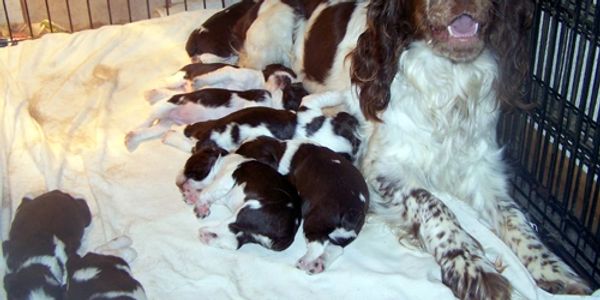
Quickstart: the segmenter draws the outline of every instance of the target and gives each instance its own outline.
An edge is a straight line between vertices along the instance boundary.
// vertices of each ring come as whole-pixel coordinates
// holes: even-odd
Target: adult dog
[[[412,234],[423,248],[432,254],[441,267],[442,279],[458,298],[481,299],[503,299],[510,298],[511,286],[486,258],[481,245],[462,228],[454,215],[434,193],[439,192],[447,193],[471,205],[517,255],[541,288],[554,293],[590,293],[590,288],[570,268],[544,246],[508,192],[509,182],[496,136],[497,123],[502,106],[524,106],[520,90],[528,69],[528,31],[532,23],[533,1],[485,0],[426,0],[314,1],[306,0],[305,20],[300,20],[295,38],[293,65],[309,92],[343,91],[351,97],[346,103],[349,110],[362,115],[366,122],[364,136],[368,139],[360,167],[373,193],[371,204],[373,211],[387,217],[391,225]]]

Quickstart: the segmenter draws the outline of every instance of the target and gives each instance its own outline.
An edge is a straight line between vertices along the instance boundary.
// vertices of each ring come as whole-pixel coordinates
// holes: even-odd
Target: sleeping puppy
[[[273,137],[281,140],[300,139],[308,139],[343,155],[351,161],[356,159],[361,141],[359,133],[359,124],[356,118],[345,112],[340,112],[333,116],[325,116],[320,109],[316,110],[300,107],[298,113],[294,112],[263,107],[253,107],[237,111],[217,120],[201,122],[186,126],[183,133],[187,139],[179,136],[174,132],[169,132],[165,137],[164,142],[185,151],[193,150],[195,144],[199,149],[205,145],[215,145],[228,151],[233,151],[246,140],[263,135]]]
[[[294,49],[295,33],[301,21],[304,17],[303,1],[299,0],[265,0],[256,2],[256,6],[251,9],[246,16],[247,20],[239,21],[239,25],[243,25],[239,32],[243,33],[244,38],[239,49],[239,60],[238,65],[249,68],[262,69],[269,64],[278,63],[291,67]]]
[[[266,89],[272,92],[279,90],[293,82],[297,82],[297,76],[294,71],[280,64],[272,64],[267,66],[261,71],[255,69],[245,68],[241,68],[235,65],[220,63],[193,63],[185,66],[175,73],[164,80],[161,88],[153,89],[145,92],[144,96],[149,103],[153,104],[162,99],[168,98],[177,93],[182,93],[195,91],[204,88],[220,88],[240,91],[254,89]]]
[[[241,42],[243,38],[241,34],[245,35],[245,31],[242,24],[236,25],[240,20],[248,18],[247,13],[256,3],[251,0],[242,0],[213,15],[209,18],[198,28],[191,33],[186,43],[185,48],[192,62],[214,63],[216,62],[237,63],[237,54]]]
[[[327,148],[302,140],[279,141],[269,137],[262,136],[241,145],[236,153],[246,157],[253,158],[277,169],[279,173],[285,175],[296,188],[301,198],[302,204],[301,208],[303,221],[303,229],[307,244],[307,252],[298,262],[296,266],[310,274],[321,273],[343,252],[343,248],[355,239],[363,226],[369,203],[369,192],[365,181],[359,170],[343,157]]]
[[[91,252],[82,257],[76,255],[70,258],[67,263],[68,280],[65,299],[69,300],[92,299],[133,299],[138,300],[147,299],[144,290],[140,283],[132,277],[128,263],[123,259],[117,256],[109,255],[103,255]]]
[[[301,83],[294,83],[286,76],[280,76],[275,72],[268,78],[273,78],[275,86],[272,91],[261,89],[241,91],[236,91],[221,89],[208,88],[185,94],[178,94],[154,104],[153,109],[149,117],[134,130],[129,132],[125,138],[125,145],[130,152],[134,151],[142,141],[160,137],[164,135],[174,125],[181,125],[222,118],[231,113],[244,108],[256,106],[264,106],[279,109],[297,110],[302,98],[308,94]]]
[[[238,154],[228,154],[225,150],[211,147],[204,147],[193,154],[187,161],[181,175],[177,179],[177,184],[182,192],[186,203],[194,205],[197,217],[203,218],[209,215],[211,205],[216,202],[226,205],[234,214],[219,225],[201,228],[199,234],[200,239],[203,243],[229,249],[237,249],[247,243],[257,243],[266,248],[278,251],[284,250],[292,243],[300,222],[300,201],[297,190],[281,175],[271,167],[253,159],[245,158]]]
[[[56,190],[41,195],[36,198],[25,196],[17,210],[9,232],[9,239],[2,244],[8,272],[4,278],[4,287],[7,293],[8,299],[24,299],[47,296],[59,299],[65,279],[65,267],[68,257],[75,255],[80,246],[84,231],[91,221],[91,214],[85,200],[75,198],[70,195]]]

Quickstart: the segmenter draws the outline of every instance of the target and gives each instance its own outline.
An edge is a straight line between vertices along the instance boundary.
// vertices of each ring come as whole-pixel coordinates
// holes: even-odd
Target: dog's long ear
[[[531,29],[533,22],[535,7],[534,0],[513,1],[507,0],[493,0],[494,6],[495,18],[491,25],[489,37],[487,42],[497,58],[499,62],[499,77],[496,82],[496,87],[499,99],[505,108],[517,107],[527,109],[532,107],[524,97],[524,84],[528,79],[530,63]]]
[[[413,40],[417,28],[414,13],[417,8],[413,0],[371,0],[367,10],[367,30],[360,35],[356,47],[350,55],[351,59],[351,82],[359,88],[360,105],[363,113],[367,119],[379,120],[377,113],[385,109],[390,101],[390,85],[398,69],[398,62],[401,51]]]

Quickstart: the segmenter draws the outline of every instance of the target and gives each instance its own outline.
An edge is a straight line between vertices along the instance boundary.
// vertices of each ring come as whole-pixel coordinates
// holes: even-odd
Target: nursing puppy
[[[301,208],[303,221],[303,229],[307,244],[307,252],[297,263],[297,267],[311,274],[320,273],[330,266],[333,261],[342,254],[343,248],[355,239],[363,226],[369,202],[369,193],[366,183],[361,174],[351,163],[338,154],[327,148],[302,140],[281,141],[268,137],[263,136],[242,144],[236,153],[253,158],[277,169],[279,173],[285,175],[296,188],[301,198],[302,204]]]
[[[164,135],[174,125],[181,125],[222,118],[231,113],[248,107],[261,106],[270,107],[278,109],[297,110],[302,98],[308,94],[301,83],[292,83],[287,76],[281,76],[273,73],[269,78],[275,77],[273,81],[275,85],[271,91],[260,89],[242,91],[208,88],[185,94],[178,94],[154,104],[153,109],[149,117],[135,129],[129,132],[125,138],[125,145],[130,152],[134,151],[142,141],[160,137]]]
[[[333,116],[326,116],[320,110],[314,110],[301,107],[297,113],[288,111],[262,107],[252,107],[235,112],[223,118],[189,125],[184,130],[184,134],[188,139],[177,137],[177,133],[171,132],[165,137],[164,142],[168,144],[179,148],[185,151],[193,150],[195,144],[199,149],[205,145],[215,145],[228,151],[233,151],[246,140],[263,135],[283,140],[300,139],[307,139],[341,154],[352,162],[357,157],[361,140],[358,132],[359,126],[358,120],[346,112],[341,112]]]
[[[9,239],[2,244],[8,272],[4,278],[4,285],[8,299],[28,299],[32,297],[52,297],[56,299],[62,299],[62,286],[65,281],[65,265],[69,257],[75,255],[80,246],[84,231],[91,221],[91,214],[84,199],[76,199],[70,195],[57,190],[54,190],[34,198],[25,196],[17,210],[9,232]]]
[[[243,0],[230,6],[208,18],[202,25],[191,33],[186,43],[185,48],[192,62],[214,63],[216,62],[233,63],[237,63],[237,54],[240,44],[244,38],[245,32],[243,24],[235,25],[244,17],[255,4],[253,0]]]
[[[67,263],[68,279],[65,299],[69,300],[92,299],[133,299],[138,300],[147,299],[144,290],[140,283],[132,277],[128,263],[123,259],[117,256],[109,255],[103,255],[91,252],[82,257],[76,255],[70,258]]]
[[[204,88],[220,88],[240,91],[254,89],[266,89],[272,92],[279,90],[297,80],[297,76],[294,71],[280,64],[271,64],[262,69],[241,68],[235,65],[220,63],[193,63],[185,66],[175,73],[163,80],[162,87],[145,92],[144,96],[148,102],[152,104],[162,99],[170,97],[177,93],[182,93],[195,91]]]
[[[211,205],[216,202],[226,205],[234,214],[219,225],[200,228],[199,237],[203,243],[229,249],[237,249],[247,243],[257,243],[266,248],[278,251],[284,250],[292,243],[300,222],[300,200],[297,191],[285,178],[272,168],[258,161],[244,157],[238,154],[227,154],[226,150],[210,147],[198,149],[187,161],[181,175],[177,179],[177,183],[183,194],[185,202],[195,206],[195,212],[198,217],[203,218],[209,215]]]

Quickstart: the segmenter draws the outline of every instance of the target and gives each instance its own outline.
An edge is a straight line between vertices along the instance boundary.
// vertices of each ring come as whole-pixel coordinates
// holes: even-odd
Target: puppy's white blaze
[[[359,199],[363,202],[366,202],[366,198],[361,192],[359,195]]]
[[[331,161],[336,164],[340,164],[342,162],[339,160],[335,159]]]
[[[262,245],[267,248],[271,248],[273,243],[271,239],[263,235],[257,234],[251,234],[252,237],[258,242]]]
[[[293,203],[290,202],[286,204],[286,207],[291,208],[295,207],[294,206]]]
[[[356,238],[357,234],[354,230],[350,230],[350,231],[343,228],[336,228],[334,231],[329,234],[329,238],[333,240],[342,239]]]
[[[48,255],[38,256],[32,257],[26,260],[15,272],[17,272],[21,270],[29,267],[33,265],[43,265],[47,267],[55,278],[60,278],[64,283],[66,280],[66,272],[63,272],[64,268],[64,264],[61,265],[60,261],[57,257]]]
[[[54,300],[55,298],[45,293],[45,291],[41,288],[40,288],[32,291],[31,291],[26,299],[39,300]]]
[[[129,266],[120,264],[116,264],[115,267],[116,268],[123,271],[127,273],[130,273],[130,269]]]
[[[60,283],[56,278],[52,277],[45,275],[47,276],[44,276],[46,283],[50,285],[56,286],[60,285]]]
[[[241,140],[245,140],[249,138],[252,138],[264,135],[267,136],[273,136],[273,135],[268,129],[266,125],[262,124],[261,125],[254,127],[246,125],[243,125],[239,126],[240,132],[240,138]]]
[[[200,55],[199,54],[198,61],[204,63],[221,63],[236,64],[238,59],[237,56],[222,57],[211,53],[204,53]]]
[[[287,142],[287,146],[285,151],[280,161],[278,168],[278,172],[283,175],[287,175],[289,173],[289,169],[291,164],[291,161],[293,157],[297,151],[299,146],[304,142],[307,142],[305,141],[296,140],[292,140]]]
[[[262,206],[259,201],[255,200],[248,200],[247,202],[246,200],[245,206],[251,209],[260,209]]]
[[[100,272],[101,271],[97,268],[86,268],[78,270],[72,276],[73,280],[82,282],[83,281],[88,281],[94,279]]]
[[[101,293],[94,294],[89,298],[90,300],[99,299],[111,299],[119,297],[130,297],[137,300],[147,300],[146,295],[143,289],[141,288],[137,288],[137,289],[131,292],[119,291],[113,291]]]

